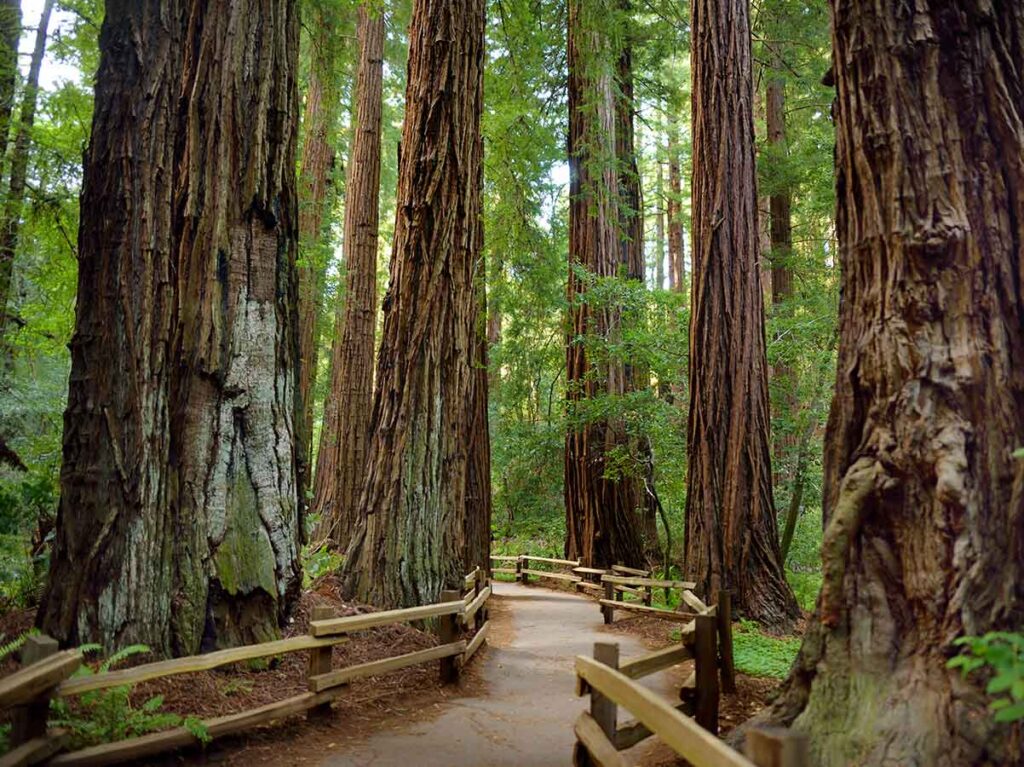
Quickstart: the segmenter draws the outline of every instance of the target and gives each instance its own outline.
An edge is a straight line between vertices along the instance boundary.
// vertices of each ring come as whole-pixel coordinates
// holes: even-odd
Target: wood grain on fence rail
[[[55,686],[69,676],[81,666],[82,660],[81,653],[77,650],[67,650],[53,655],[0,679],[0,707],[5,707],[28,703],[45,691]]]
[[[302,635],[286,639],[211,652],[206,654],[159,661],[130,668],[73,678],[61,684],[57,691],[60,696],[68,697],[95,690],[136,684],[154,679],[209,670],[244,661],[322,648],[329,648],[347,641],[345,636],[318,638],[307,635]]]
[[[389,610],[326,620],[310,622],[311,635],[318,637],[349,633],[391,623],[406,622],[444,616],[461,612],[464,608],[461,599],[455,601],[415,607]]]
[[[650,690],[634,682],[625,675],[596,660],[582,656],[576,656],[576,672],[592,690],[596,690],[633,714],[639,722],[660,738],[679,755],[688,760],[696,767],[753,767],[752,763],[726,745]]]

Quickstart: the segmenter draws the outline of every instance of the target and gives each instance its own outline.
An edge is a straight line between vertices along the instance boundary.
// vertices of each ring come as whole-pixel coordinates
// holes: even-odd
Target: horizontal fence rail
[[[746,757],[735,751],[717,738],[718,694],[716,675],[715,627],[712,616],[703,615],[698,618],[698,632],[691,645],[675,646],[619,664],[618,644],[596,643],[593,658],[576,656],[577,693],[590,696],[590,711],[581,713],[574,726],[576,741],[572,763],[577,767],[625,767],[629,763],[618,753],[651,736],[656,736],[694,767],[809,767],[806,738],[797,733],[777,728],[753,730],[747,734]],[[692,691],[684,685],[682,703],[674,705],[638,683],[636,679],[677,664],[692,657],[698,662]],[[619,706],[636,718],[620,726],[618,722]]]
[[[0,767],[35,764],[47,759],[51,765],[106,765],[145,758],[200,742],[194,732],[204,730],[209,738],[219,738],[303,713],[312,714],[328,710],[332,701],[355,679],[377,676],[415,665],[439,660],[441,681],[455,682],[461,669],[486,641],[490,629],[486,607],[492,593],[485,571],[478,567],[463,578],[463,590],[443,592],[441,603],[334,618],[329,608],[314,607],[307,635],[140,665],[136,667],[81,676],[71,676],[83,664],[80,650],[59,651],[55,640],[41,636],[29,636],[21,654],[24,668],[0,680],[0,708],[13,707],[12,749],[0,758]],[[45,729],[51,697],[71,697],[92,691],[125,686],[167,677],[210,670],[244,661],[296,652],[309,652],[308,692],[243,712],[203,720],[198,727],[183,727],[64,753],[65,731]],[[349,640],[347,635],[378,626],[436,619],[440,644],[435,647],[338,669],[331,669],[333,647]],[[462,631],[473,632],[470,639],[459,638]]]

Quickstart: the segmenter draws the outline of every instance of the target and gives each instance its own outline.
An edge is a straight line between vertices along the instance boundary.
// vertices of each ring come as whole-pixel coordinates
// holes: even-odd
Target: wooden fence
[[[731,749],[717,737],[718,695],[716,680],[719,665],[714,646],[717,631],[713,615],[701,615],[696,618],[693,632],[684,632],[682,643],[620,664],[618,644],[596,643],[593,658],[576,656],[577,694],[590,696],[590,711],[581,713],[574,727],[577,740],[572,758],[575,767],[626,767],[627,762],[620,753],[654,734],[694,767],[805,767],[809,765],[806,740],[796,732],[774,729],[753,730],[747,734],[746,757]],[[675,665],[692,657],[697,669],[681,690],[682,702],[674,705],[636,682],[638,678]],[[621,725],[617,722],[619,706],[635,718]]]
[[[43,636],[30,636],[21,654],[24,668],[0,680],[0,708],[13,708],[12,749],[0,758],[0,767],[13,767],[46,762],[50,765],[108,765],[146,757],[199,743],[192,729],[182,727],[62,754],[66,732],[45,729],[51,697],[70,697],[91,691],[136,684],[144,681],[207,670],[247,660],[271,657],[293,652],[308,652],[308,692],[243,712],[204,720],[201,727],[211,739],[233,734],[302,713],[321,713],[356,679],[378,675],[430,661],[439,661],[441,680],[450,683],[486,640],[489,629],[486,604],[492,589],[480,567],[464,579],[464,589],[443,592],[440,603],[336,618],[330,608],[314,608],[308,635],[141,665],[131,668],[83,676],[71,676],[83,663],[79,650],[58,651],[56,640]],[[346,642],[348,634],[377,626],[436,618],[441,643],[436,647],[338,669],[331,668],[333,646]],[[470,641],[459,638],[462,629],[474,631]]]

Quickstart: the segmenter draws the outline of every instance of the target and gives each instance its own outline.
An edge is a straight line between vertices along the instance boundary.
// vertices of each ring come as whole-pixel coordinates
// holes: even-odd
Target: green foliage
[[[139,705],[134,704],[131,698],[131,687],[126,685],[105,690],[96,690],[80,695],[74,705],[63,699],[54,699],[51,703],[51,725],[67,728],[71,734],[71,748],[76,749],[124,739],[183,725],[205,745],[211,738],[200,720],[193,717],[183,718],[176,714],[161,711],[164,700],[162,695],[151,696]],[[130,645],[113,654],[99,665],[98,672],[103,673],[125,660],[149,652],[146,645]],[[89,666],[83,666],[75,676],[97,674]],[[80,648],[83,653],[94,652],[100,649],[95,645],[85,645]]]
[[[318,578],[338,570],[344,561],[344,556],[331,550],[325,543],[313,550],[309,546],[303,547],[302,556],[303,578],[303,588],[308,590]]]
[[[778,637],[765,634],[761,632],[756,622],[741,620],[734,632],[734,660],[737,671],[753,676],[784,678],[788,673],[799,651],[801,640],[795,637]]]
[[[947,668],[960,668],[965,677],[976,671],[985,670],[989,675],[985,690],[990,695],[997,696],[990,705],[995,721],[1003,723],[1015,722],[1024,720],[1024,634],[1007,632],[990,632],[980,637],[960,637],[953,644],[964,648],[964,652],[948,661]]]

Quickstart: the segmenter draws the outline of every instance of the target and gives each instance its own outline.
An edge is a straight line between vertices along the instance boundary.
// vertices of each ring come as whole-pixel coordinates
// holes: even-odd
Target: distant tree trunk
[[[401,145],[396,228],[373,407],[371,437],[360,504],[361,522],[348,550],[343,574],[346,590],[358,598],[386,608],[435,601],[444,587],[461,586],[467,549],[467,496],[474,491],[489,499],[490,487],[472,489],[473,477],[487,484],[489,477],[479,475],[470,450],[488,449],[474,438],[480,397],[486,398],[484,371],[474,365],[479,359],[480,310],[482,142],[480,136],[485,5],[484,0],[453,0],[448,3],[415,0],[411,22],[406,111]]]
[[[1024,464],[1011,454],[1024,444],[1024,308],[1019,287],[1024,209],[1024,10],[1020,3],[925,2],[916,4],[912,26],[900,6],[833,3],[833,63],[837,84],[837,230],[842,271],[837,382],[825,442],[823,588],[797,662],[768,716],[811,734],[812,762],[819,765],[1022,765],[1020,728],[994,723],[980,673],[966,679],[946,666],[956,637],[1024,627]]]
[[[327,190],[334,160],[334,152],[329,137],[337,107],[337,95],[329,85],[333,74],[332,35],[336,32],[330,23],[330,16],[313,8],[313,42],[311,46],[310,67],[303,122],[302,156],[299,177],[299,232],[300,242],[299,281],[299,389],[301,419],[300,472],[302,498],[311,478],[314,390],[317,376],[319,339],[317,333],[322,306],[323,271],[317,252],[322,236],[328,196]]]
[[[618,309],[586,303],[586,282],[577,272],[578,266],[599,278],[617,275],[621,257],[619,182],[616,159],[618,121],[615,94],[616,57],[607,35],[600,31],[601,16],[614,10],[610,5],[570,0],[568,38],[569,102],[570,228],[568,298],[571,328],[567,348],[568,402],[571,416],[584,404],[600,394],[621,395],[627,390],[626,374],[621,363],[596,363],[589,358],[583,338],[604,338],[617,331]],[[620,562],[637,565],[645,560],[638,511],[642,504],[638,481],[632,477],[614,478],[605,476],[606,456],[613,449],[629,445],[623,425],[610,420],[571,422],[567,432],[565,461],[566,555],[590,566]]]
[[[332,384],[325,410],[312,509],[322,515],[316,538],[329,540],[335,548],[346,549],[358,517],[358,502],[365,470],[373,401],[373,365],[376,322],[383,70],[385,20],[382,13],[363,4],[359,10],[359,39],[360,53],[356,87],[356,111],[347,181],[344,246],[346,266],[345,303],[338,307],[337,332],[332,353]]]
[[[6,160],[18,75],[18,56],[21,31],[21,0],[0,0],[0,179],[3,175],[2,171]]]
[[[38,617],[41,626],[68,645],[95,640],[109,647],[142,641],[161,651],[179,653],[270,638],[276,632],[299,585],[299,521],[295,444],[297,384],[295,137],[298,24],[293,0],[218,2],[148,0],[106,4],[91,144],[86,158],[82,200],[78,304],[65,432],[60,504],[49,584]]]
[[[13,268],[18,244],[33,129],[38,98],[40,72],[45,52],[50,19],[55,0],[45,0],[37,29],[34,47],[21,105],[20,120],[11,159],[8,189],[0,222],[0,347],[4,346],[7,324],[7,310],[13,278]],[[5,129],[4,144],[6,149],[7,133]],[[9,124],[10,109],[6,117]]]
[[[697,0],[693,5],[693,214],[694,238],[690,348],[689,480],[685,517],[685,575],[698,583],[705,597],[714,602],[720,589],[732,589],[736,612],[772,627],[787,627],[799,613],[794,596],[783,576],[772,493],[767,380],[762,296],[758,271],[757,201],[753,133],[750,32],[747,0]],[[735,87],[720,88],[724,81]]]
[[[487,321],[486,336],[488,349],[495,347],[501,342],[503,317],[501,302],[494,295],[489,293],[486,298],[487,310]],[[492,275],[490,286],[500,285],[504,278],[504,264],[501,249],[492,249],[489,264]],[[500,369],[495,366],[489,368],[489,391],[493,392],[501,381]]]
[[[790,261],[792,254],[791,192],[787,186],[773,190],[769,200],[771,270],[770,277],[773,312],[776,317],[784,315],[787,303],[793,297],[793,276]],[[768,140],[778,158],[783,158],[787,153],[785,110],[785,82],[780,73],[784,65],[778,47],[781,43],[773,40],[772,69],[766,72],[766,120]],[[794,367],[781,360],[772,368],[773,388],[781,395],[776,398],[787,426],[791,426],[798,404],[796,400],[797,384]],[[781,477],[792,476],[791,494],[796,494],[801,480],[798,468],[791,472],[783,471],[784,460],[798,441],[792,431],[775,431],[773,435],[773,453],[776,471]]]
[[[618,57],[616,72],[615,130],[618,189],[620,260],[624,266],[627,278],[646,286],[644,242],[643,201],[641,180],[637,158],[634,122],[635,103],[632,47],[630,37],[632,29],[627,29]],[[637,487],[639,519],[647,564],[655,564],[661,555],[657,529],[657,503],[654,495],[643,490],[654,482],[653,460],[648,439],[634,439],[633,451],[645,473]],[[646,365],[640,365],[630,362],[624,367],[626,391],[644,390],[650,388],[650,372]],[[631,11],[631,0],[618,0],[623,18],[629,18]]]
[[[682,196],[682,189],[678,122],[674,112],[670,111],[668,123],[669,187],[668,210],[668,235],[671,289],[677,292],[684,292],[686,284],[681,200]]]
[[[665,289],[665,272],[664,268],[666,253],[665,202],[665,194],[663,164],[659,159],[656,169],[656,205],[655,214],[656,236],[655,256],[656,260],[655,267],[655,283],[657,290]]]

